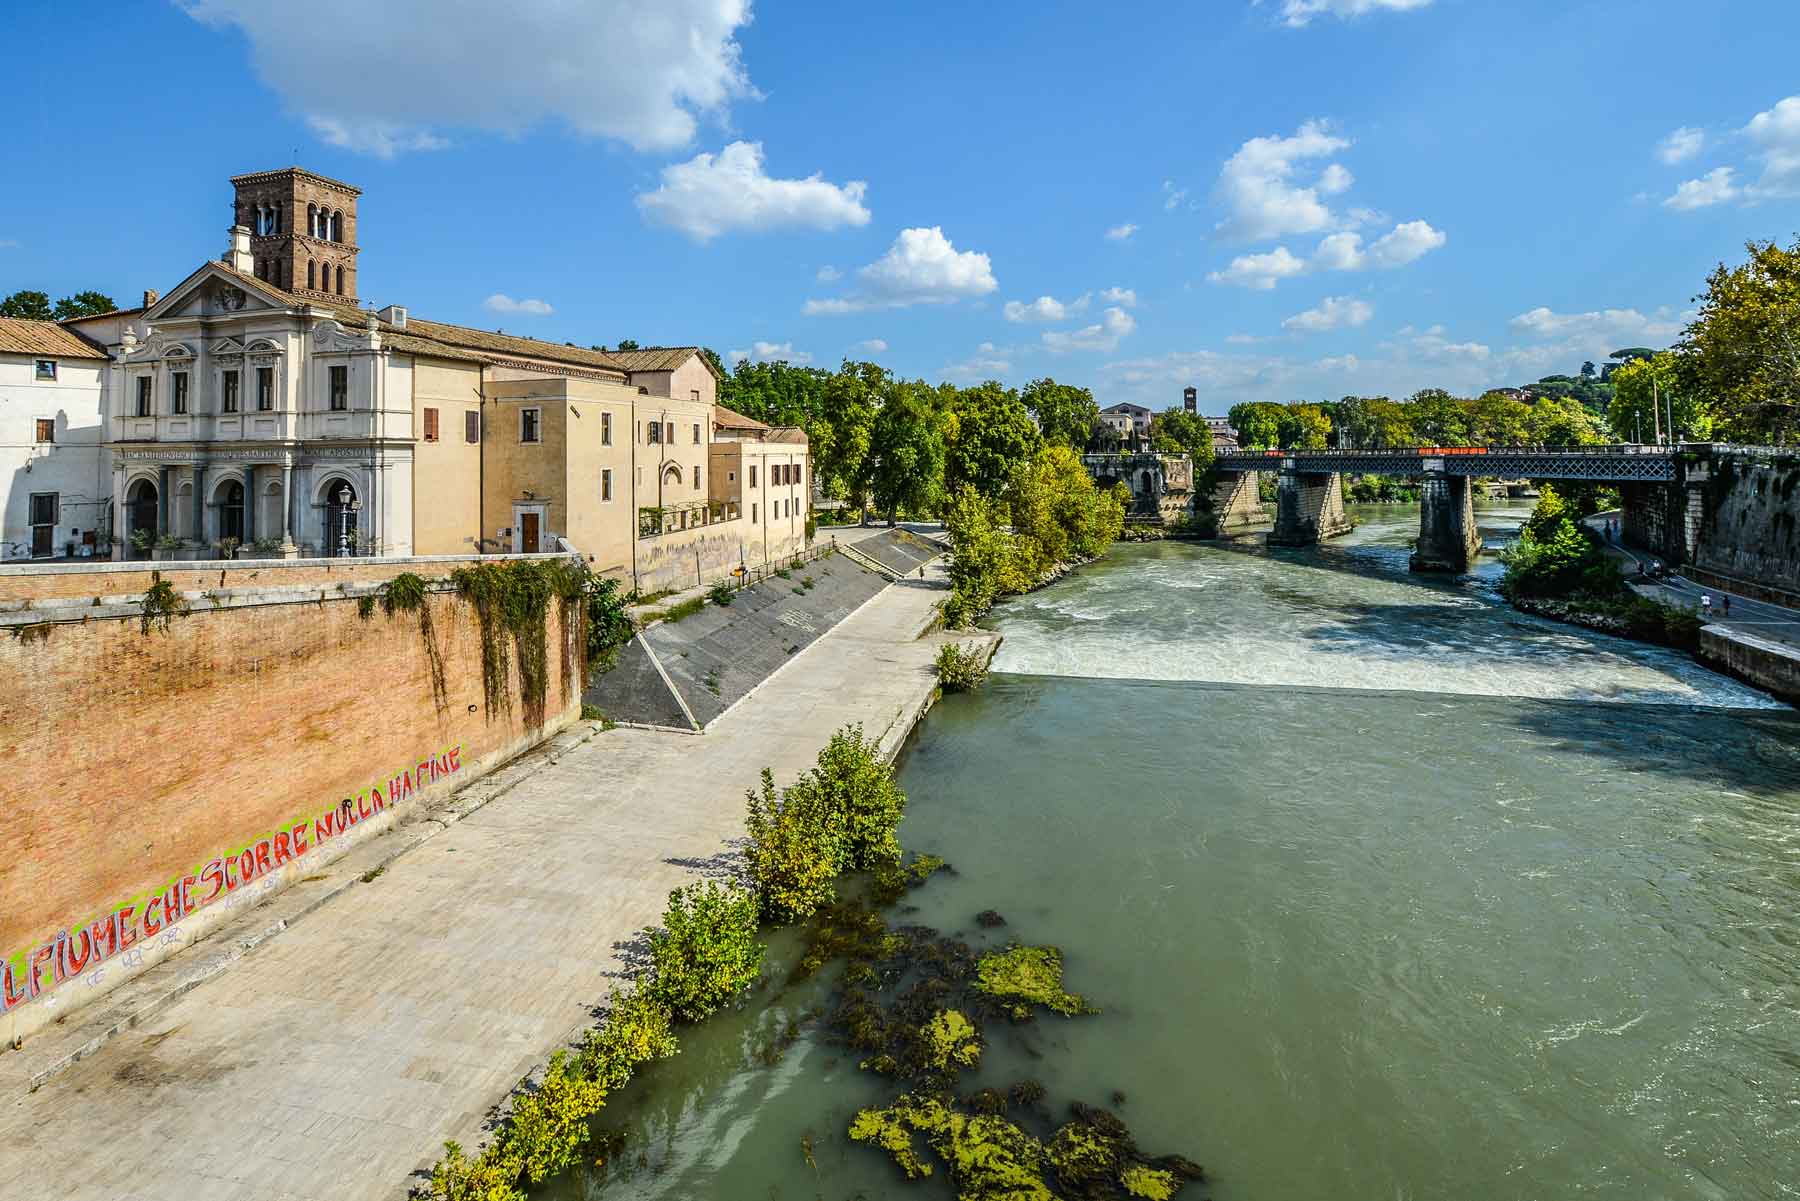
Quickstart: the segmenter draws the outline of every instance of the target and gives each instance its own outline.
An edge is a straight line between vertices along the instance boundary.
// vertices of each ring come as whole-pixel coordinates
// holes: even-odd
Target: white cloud
[[[1703,148],[1706,140],[1704,130],[1683,126],[1666,135],[1658,144],[1656,153],[1661,162],[1668,165],[1676,165],[1695,157]]]
[[[1121,308],[1110,307],[1105,310],[1100,322],[1070,331],[1044,331],[1041,336],[1044,345],[1054,353],[1065,353],[1071,351],[1110,351],[1116,349],[1120,341],[1136,329],[1135,319]]]
[[[663,0],[650,11],[632,0],[511,0],[500,17],[486,0],[317,0],[289,5],[257,0],[177,0],[191,17],[217,28],[236,26],[247,37],[257,74],[328,141],[380,156],[443,145],[437,130],[457,127],[515,136],[543,122],[560,122],[582,136],[614,139],[642,151],[673,150],[691,143],[701,116],[722,115],[734,98],[754,94],[741,62],[736,32],[750,20],[750,0]]]
[[[1125,223],[1105,230],[1105,239],[1119,241],[1130,239],[1139,227],[1134,223]]]
[[[1239,256],[1224,270],[1209,273],[1208,280],[1215,283],[1227,283],[1259,290],[1272,290],[1280,280],[1300,275],[1307,270],[1307,262],[1295,256],[1283,246],[1278,246],[1274,251],[1262,254]]]
[[[1244,333],[1236,333],[1225,337],[1226,344],[1237,345],[1253,345],[1266,340],[1258,336]]]
[[[1362,300],[1349,297],[1327,297],[1318,306],[1295,315],[1283,321],[1282,328],[1298,332],[1321,332],[1339,329],[1361,327],[1374,316],[1373,306]]]
[[[1334,233],[1321,240],[1310,260],[1300,258],[1281,245],[1270,252],[1237,257],[1226,269],[1208,275],[1209,282],[1232,284],[1259,290],[1271,290],[1282,280],[1310,272],[1378,270],[1394,269],[1411,263],[1447,243],[1447,235],[1421,220],[1397,224],[1391,231],[1365,247],[1362,235],[1351,232]]]
[[[1492,355],[1491,347],[1472,341],[1458,343],[1449,340],[1442,325],[1435,325],[1423,331],[1408,326],[1399,331],[1399,342],[1383,343],[1382,349],[1398,353],[1405,358],[1415,357],[1430,362],[1459,362],[1479,363],[1487,361]]]
[[[1186,200],[1189,194],[1187,189],[1177,188],[1173,181],[1165,179],[1163,186],[1165,211],[1172,211],[1181,206]]]
[[[1100,296],[1103,301],[1131,309],[1137,305],[1138,299],[1134,290],[1120,287],[1110,287],[1101,292]]]
[[[1742,131],[1758,148],[1758,156],[1764,172],[1756,188],[1757,198],[1790,196],[1800,193],[1800,95],[1783,99],[1770,109],[1756,115]]]
[[[546,316],[552,314],[554,310],[550,304],[540,299],[532,299],[516,300],[502,293],[491,294],[483,303],[485,308],[492,312],[536,316]]]
[[[1291,28],[1304,28],[1317,16],[1330,15],[1348,19],[1378,12],[1402,12],[1418,10],[1430,5],[1433,0],[1282,0],[1280,11],[1283,24]]]
[[[861,289],[848,297],[807,300],[802,311],[807,315],[839,315],[876,309],[905,307],[916,304],[939,304],[983,296],[998,289],[988,254],[957,250],[938,226],[903,229],[887,252],[877,261],[857,270]]]
[[[975,355],[961,362],[947,365],[941,368],[941,374],[951,381],[976,382],[998,377],[1011,370],[1012,364],[1007,352],[999,349],[991,342],[982,342]]]
[[[860,349],[873,353],[886,352],[889,348],[889,344],[883,339],[876,338],[865,340],[858,344]]]
[[[813,356],[807,352],[794,350],[792,342],[774,343],[762,340],[756,340],[749,351],[735,349],[728,352],[728,357],[735,362],[750,359],[766,362],[786,362],[795,366],[804,366],[813,362]]]
[[[1559,313],[1541,306],[1510,319],[1509,327],[1522,336],[1546,339],[1601,340],[1613,345],[1671,340],[1679,333],[1684,323],[1683,317],[1664,309],[1649,316],[1635,309],[1612,309],[1573,313]]]
[[[1728,202],[1738,198],[1743,192],[1733,183],[1734,169],[1730,167],[1718,167],[1699,178],[1686,181],[1679,185],[1675,192],[1663,201],[1664,206],[1681,211],[1689,211]]]
[[[828,265],[819,268],[815,279],[819,282],[834,282],[842,278],[842,272],[834,266]]]
[[[10,249],[17,248],[21,245],[16,239],[0,239],[0,249]]]
[[[1362,236],[1354,233],[1333,234],[1322,240],[1314,255],[1313,266],[1319,270],[1335,270],[1392,269],[1409,264],[1447,243],[1447,235],[1422,220],[1399,224],[1364,250]]]
[[[1090,294],[1085,294],[1066,303],[1047,295],[1041,296],[1030,302],[1008,301],[1003,307],[1003,314],[1006,320],[1016,323],[1031,322],[1053,322],[1065,320],[1074,314],[1085,311],[1091,298]]]
[[[1349,186],[1351,175],[1341,164],[1329,163],[1312,185],[1303,186],[1294,180],[1302,164],[1349,147],[1349,141],[1332,133],[1327,122],[1308,121],[1291,137],[1272,136],[1252,138],[1228,159],[1221,170],[1219,192],[1230,214],[1218,227],[1226,236],[1248,241],[1271,239],[1293,233],[1310,233],[1335,227],[1339,220],[1319,197],[1340,193]]]
[[[763,231],[786,226],[828,230],[868,224],[871,214],[862,202],[868,186],[862,180],[833,185],[817,173],[803,179],[776,179],[765,173],[763,144],[739,141],[728,144],[718,155],[702,152],[689,161],[663,167],[659,189],[638,196],[635,203],[648,219],[674,228],[702,243],[731,230]]]

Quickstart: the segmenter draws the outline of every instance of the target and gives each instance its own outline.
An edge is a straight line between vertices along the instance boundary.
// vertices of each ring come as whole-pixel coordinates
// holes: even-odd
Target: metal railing
[[[735,500],[720,501],[695,501],[666,506],[640,508],[638,512],[638,538],[642,540],[738,519],[741,514],[741,504]]]

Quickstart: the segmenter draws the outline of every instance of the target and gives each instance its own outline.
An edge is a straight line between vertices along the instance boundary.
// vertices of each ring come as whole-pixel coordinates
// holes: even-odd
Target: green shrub
[[[778,797],[770,770],[763,769],[760,791],[749,791],[746,826],[749,842],[746,857],[762,915],[768,919],[786,924],[802,920],[835,897],[834,883],[841,857],[842,829],[840,819],[817,788],[790,789]]]
[[[756,981],[766,947],[756,941],[757,909],[756,899],[744,890],[707,881],[671,891],[661,927],[649,932],[652,965],[649,988],[678,1020],[696,1022],[736,998]]]
[[[582,1075],[597,1082],[611,1092],[623,1087],[641,1064],[674,1055],[679,1047],[672,1029],[672,1016],[667,1007],[647,988],[635,985],[630,991],[613,994],[608,1004],[606,1019],[599,1027],[588,1032],[577,1055],[577,1065]]]
[[[934,665],[940,684],[944,691],[953,693],[971,691],[986,680],[987,668],[984,656],[972,646],[966,649],[954,643],[948,643],[941,647]]]
[[[706,596],[695,596],[671,606],[661,614],[661,620],[671,623],[677,622],[695,614],[705,607]]]
[[[603,1108],[607,1090],[597,1081],[584,1078],[571,1064],[566,1052],[559,1050],[552,1056],[544,1078],[535,1091],[514,1099],[507,1139],[525,1174],[534,1185],[574,1164],[580,1148],[589,1138],[590,1119]]]
[[[811,789],[817,792],[818,803],[833,816],[842,836],[838,844],[838,870],[871,870],[900,863],[902,851],[895,833],[905,810],[906,796],[894,781],[893,768],[879,756],[877,743],[865,739],[860,723],[836,731],[818,757],[816,766],[788,791]]]
[[[719,581],[709,589],[707,596],[713,604],[720,606],[729,606],[734,598],[734,592],[730,584],[725,581]]]
[[[519,1157],[496,1141],[471,1161],[457,1142],[446,1141],[444,1155],[434,1166],[425,1196],[431,1201],[524,1201],[525,1195],[517,1186],[522,1169]]]

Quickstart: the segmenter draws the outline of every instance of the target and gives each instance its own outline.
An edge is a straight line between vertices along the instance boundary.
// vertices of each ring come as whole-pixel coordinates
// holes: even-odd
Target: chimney
[[[403,330],[407,327],[407,309],[397,305],[390,305],[379,310],[379,318],[396,329]]]
[[[160,294],[157,290],[146,289],[143,293],[143,306],[146,310],[156,304],[160,299]]]
[[[229,250],[222,260],[228,266],[242,274],[249,275],[254,274],[255,266],[253,257],[250,250],[250,229],[240,223],[229,228]]]

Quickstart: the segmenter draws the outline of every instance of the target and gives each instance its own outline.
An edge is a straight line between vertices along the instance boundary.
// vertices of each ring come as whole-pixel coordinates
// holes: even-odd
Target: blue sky
[[[1800,8],[1790,0],[1504,0],[1195,0],[1191,3],[749,4],[744,0],[510,0],[96,2],[64,1],[9,13],[9,42],[42,52],[13,58],[0,91],[12,116],[12,169],[0,194],[0,291],[102,289],[124,302],[174,283],[223,249],[233,174],[296,163],[360,185],[361,298],[431,317],[559,340],[685,344],[828,365],[869,356],[911,376],[1023,383],[1042,374],[1091,386],[1101,400],[1168,405],[1192,382],[1208,405],[1519,383],[1625,346],[1671,342],[1708,270],[1753,237],[1789,240],[1800,226]]]

